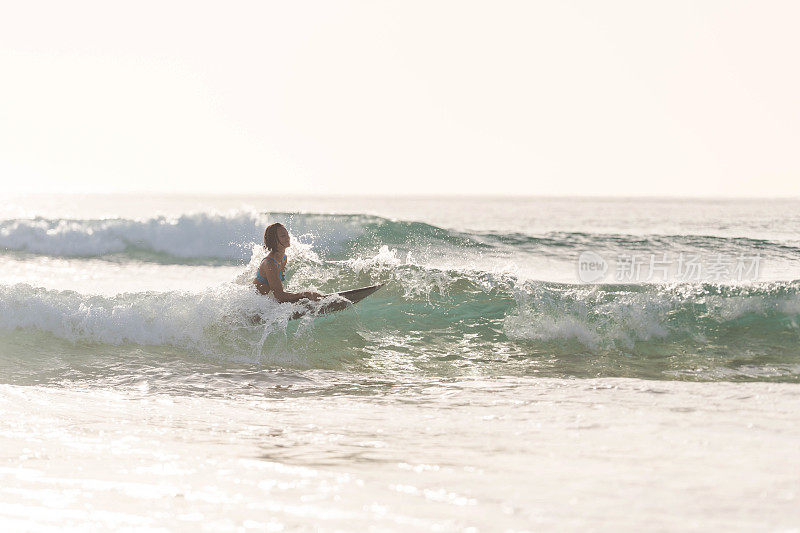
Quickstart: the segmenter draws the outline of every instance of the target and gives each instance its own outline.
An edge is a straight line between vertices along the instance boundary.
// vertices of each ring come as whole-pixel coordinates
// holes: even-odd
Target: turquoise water
[[[132,375],[145,370],[158,376],[165,356],[177,367],[255,365],[260,368],[324,369],[429,376],[637,377],[647,379],[793,381],[800,380],[800,293],[796,204],[758,201],[706,203],[617,201],[618,215],[608,201],[506,200],[424,200],[383,203],[384,215],[348,212],[359,200],[317,200],[328,211],[220,210],[203,204],[190,211],[173,198],[172,213],[153,213],[142,207],[138,217],[87,218],[53,217],[51,208],[40,207],[41,214],[0,220],[3,259],[18,276],[0,287],[0,353],[7,382],[37,382],[54,369],[82,376],[72,361],[91,358],[93,379],[115,371],[123,359]],[[286,321],[291,308],[254,295],[249,281],[264,252],[257,242],[264,226],[274,220],[285,223],[294,237],[287,274],[290,289],[314,288],[325,293],[383,282],[386,287],[348,312],[296,323]],[[587,250],[612,258],[624,255],[760,257],[760,273],[751,279],[615,280],[612,273],[598,283],[582,283],[577,274],[577,258]],[[417,220],[391,216],[396,205],[427,214]],[[718,214],[701,228],[691,213],[703,215],[703,207]],[[267,317],[266,325],[253,326],[247,319],[255,313]],[[172,280],[191,284],[188,289],[172,290]],[[450,227],[440,220],[449,209],[454,223]],[[127,269],[145,269],[143,274],[125,275]],[[484,213],[460,219],[464,212]]]
[[[472,531],[702,529],[731,531],[788,530],[800,523],[797,405],[800,370],[800,201],[722,201],[499,198],[284,198],[87,196],[27,196],[0,205],[0,473],[0,524],[6,530],[309,530]],[[255,293],[250,282],[264,252],[259,243],[265,225],[281,220],[293,235],[286,281],[291,290],[334,291],[385,282],[384,288],[347,311],[290,321],[294,308]]]

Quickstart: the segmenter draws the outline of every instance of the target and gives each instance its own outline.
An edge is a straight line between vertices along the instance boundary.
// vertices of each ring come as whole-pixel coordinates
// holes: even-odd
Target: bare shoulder
[[[273,274],[276,276],[280,277],[281,272],[276,263],[269,255],[262,260],[259,269],[265,277],[269,274]]]

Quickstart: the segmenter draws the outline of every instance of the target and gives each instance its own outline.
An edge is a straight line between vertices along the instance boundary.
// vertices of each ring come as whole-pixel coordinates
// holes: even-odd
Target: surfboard
[[[372,294],[383,286],[384,284],[375,285],[328,294],[323,297],[327,298],[335,294],[339,297],[330,301],[322,303],[313,302],[304,300],[298,304],[302,307],[293,313],[289,320],[295,320],[307,315],[317,316],[324,315],[343,310],[348,308]],[[250,322],[254,325],[265,322],[260,315],[254,315],[249,318]]]
[[[332,301],[319,305],[312,302],[304,302],[305,309],[295,312],[291,318],[292,320],[300,318],[309,314],[318,315],[325,315],[348,308],[374,293],[384,285],[378,284],[370,286],[354,289],[339,292],[325,295],[326,298],[334,294],[340,297]]]

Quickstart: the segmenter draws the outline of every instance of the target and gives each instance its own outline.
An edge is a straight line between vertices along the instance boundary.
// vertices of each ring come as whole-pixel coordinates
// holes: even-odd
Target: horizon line
[[[90,192],[82,191],[60,192],[30,191],[25,192],[18,191],[9,193],[11,197],[18,196],[150,196],[197,197],[224,197],[231,198],[248,197],[261,198],[270,196],[278,198],[295,199],[306,198],[323,199],[362,198],[430,199],[453,198],[476,199],[480,198],[495,199],[576,199],[585,200],[761,200],[800,200],[800,195],[761,195],[757,196],[733,195],[669,195],[637,194],[621,195],[607,194],[599,195],[589,194],[577,195],[555,194],[506,194],[484,193],[428,193],[424,194],[412,193],[334,193],[326,194],[314,193],[310,194],[294,193],[213,192],[143,191],[94,191]]]

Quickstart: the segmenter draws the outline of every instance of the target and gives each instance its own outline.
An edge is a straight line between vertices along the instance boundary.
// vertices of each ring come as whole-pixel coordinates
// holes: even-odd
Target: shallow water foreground
[[[400,385],[367,378],[320,393],[277,387],[234,395],[209,396],[164,394],[148,390],[0,385],[0,520],[4,530],[135,529],[210,530],[420,530],[630,530],[653,529],[780,530],[800,525],[800,385],[784,383],[701,383],[607,378],[601,379],[507,378],[485,379],[419,379]]]

